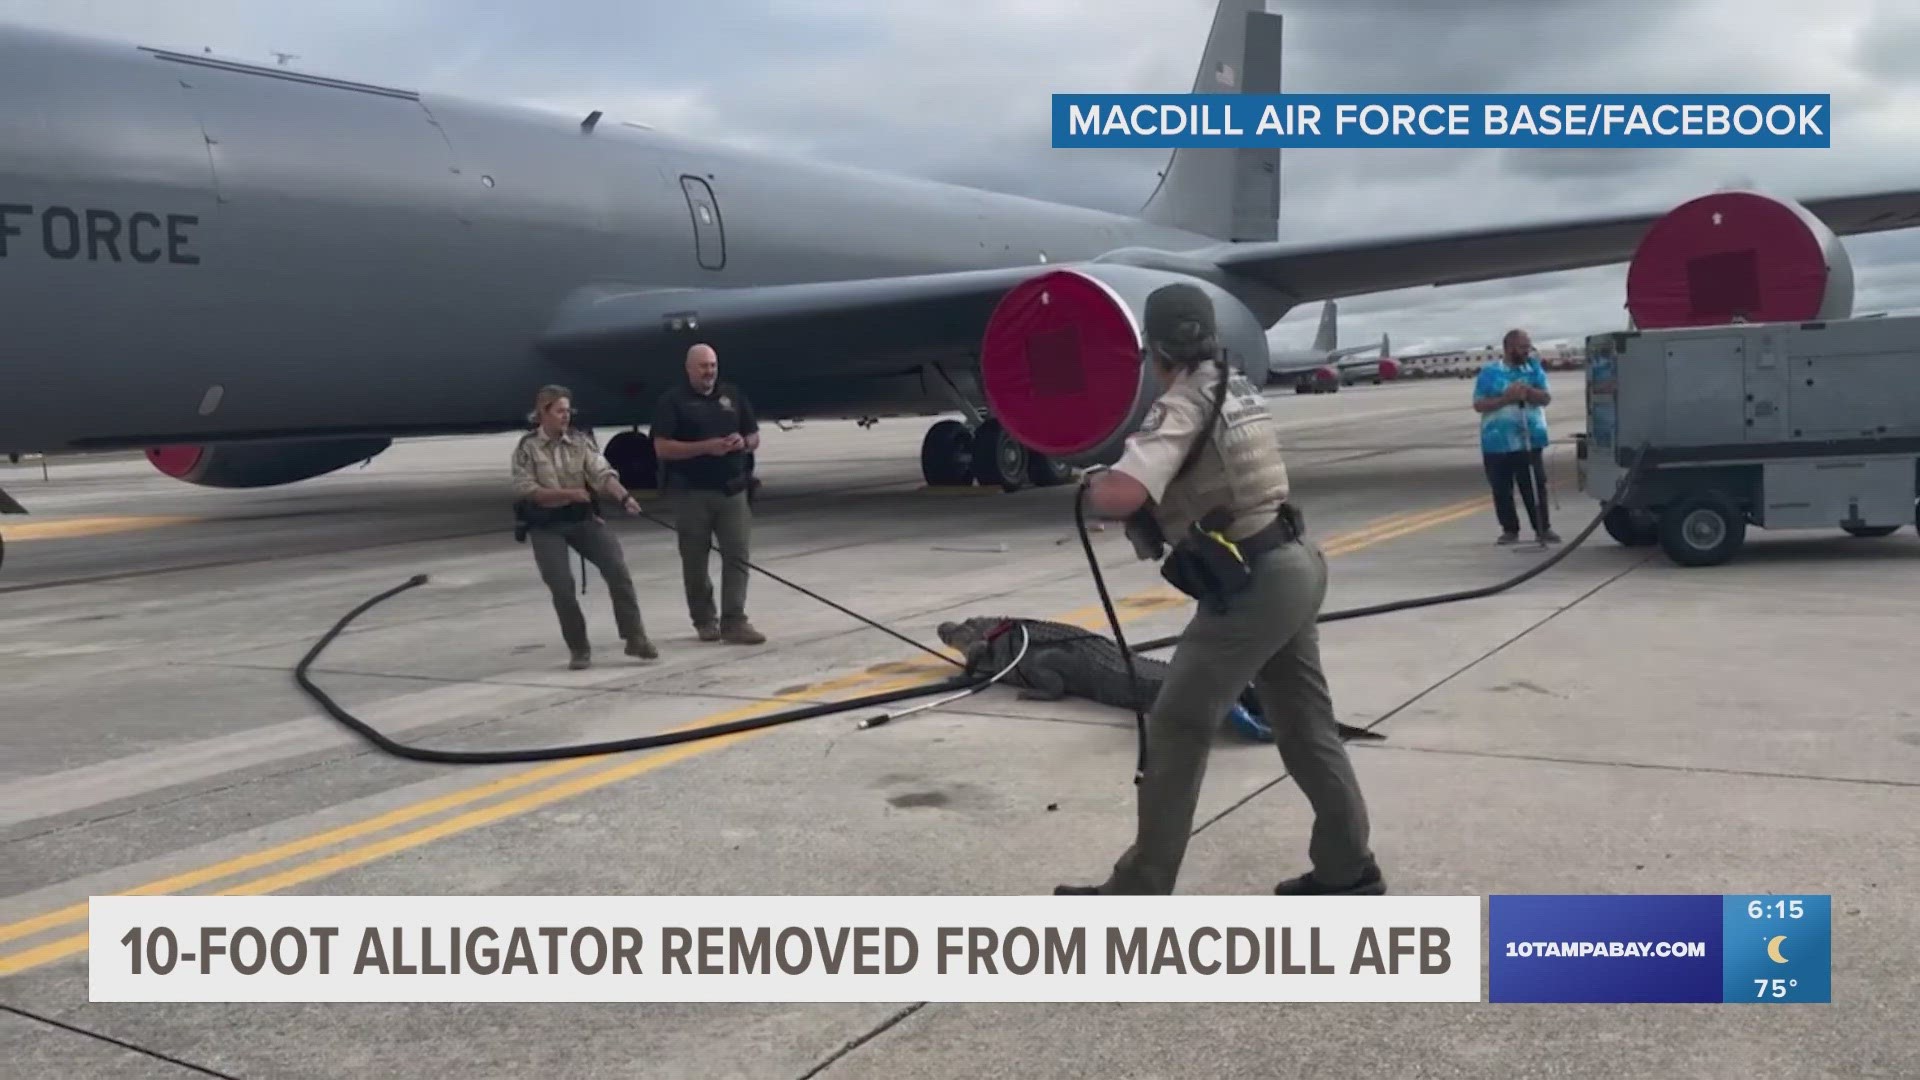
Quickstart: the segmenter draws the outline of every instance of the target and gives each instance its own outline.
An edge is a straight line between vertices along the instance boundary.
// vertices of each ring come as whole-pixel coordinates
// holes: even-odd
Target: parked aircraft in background
[[[1374,355],[1361,357],[1374,348],[1371,344],[1338,348],[1337,302],[1329,300],[1324,303],[1315,337],[1308,350],[1271,350],[1268,366],[1268,383],[1292,384],[1297,393],[1330,393],[1363,378],[1376,382],[1397,377],[1397,367],[1389,356],[1389,338],[1384,332]],[[1269,334],[1269,350],[1274,335]]]
[[[1277,149],[1180,149],[1138,215],[1111,213],[831,165],[774,159],[601,116],[560,116],[180,52],[3,27],[0,31],[0,453],[145,447],[155,468],[187,482],[232,488],[291,483],[368,459],[401,437],[524,430],[534,389],[552,381],[572,386],[588,424],[615,432],[603,449],[630,484],[650,486],[657,463],[644,425],[694,342],[710,342],[766,420],[962,414],[930,425],[920,453],[926,482],[1021,486],[1058,480],[1061,462],[1108,460],[1143,419],[1157,389],[1138,361],[1144,297],[1165,283],[1193,282],[1215,298],[1223,346],[1257,385],[1271,369],[1265,331],[1296,305],[1413,286],[1453,284],[1622,262],[1667,210],[1338,241],[1280,241]],[[1220,0],[1192,89],[1208,94],[1279,91],[1281,20],[1258,0]],[[1920,224],[1920,188],[1805,200],[1805,206],[1842,236]]]

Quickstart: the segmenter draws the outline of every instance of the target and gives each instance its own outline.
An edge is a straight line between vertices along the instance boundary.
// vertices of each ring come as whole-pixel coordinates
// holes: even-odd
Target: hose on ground
[[[384,753],[408,760],[446,764],[493,764],[526,763],[606,755],[671,746],[948,692],[960,697],[980,691],[1009,674],[1026,656],[1025,642],[1014,660],[995,674],[970,672],[958,661],[743,559],[744,565],[961,668],[963,672],[947,679],[838,701],[819,703],[733,721],[637,737],[567,746],[492,750],[450,750],[411,746],[388,737],[335,702],[309,675],[310,667],[347,626],[376,605],[430,581],[424,573],[371,597],[340,618],[307,652],[294,668],[295,682],[331,717]],[[1548,570],[1579,546],[1632,489],[1647,458],[1644,447],[1593,521],[1560,551],[1512,579],[1484,587],[1321,614],[1316,621],[1331,622],[1472,599],[1506,591]],[[1132,655],[1178,644],[1178,634],[1129,647],[1094,553],[1084,518],[1084,485],[1075,501],[1076,524],[1103,607],[1134,686],[1137,739],[1136,784],[1145,776],[1147,744],[1145,715]],[[903,712],[869,720],[862,727],[879,726]],[[670,530],[674,527],[644,512],[640,515]]]

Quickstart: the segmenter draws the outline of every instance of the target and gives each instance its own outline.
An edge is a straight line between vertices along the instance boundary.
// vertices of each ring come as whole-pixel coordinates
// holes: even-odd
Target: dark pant
[[[619,635],[627,641],[646,636],[635,591],[618,539],[603,522],[592,521],[530,530],[529,538],[542,579],[549,589],[566,645],[574,655],[591,652],[585,618],[576,595],[569,557],[574,550],[597,568],[608,586]]]
[[[1529,521],[1536,533],[1549,529],[1547,481],[1542,449],[1502,453],[1483,453],[1484,468],[1491,487],[1497,518],[1505,534],[1517,533],[1520,527],[1513,499],[1513,489],[1517,483]]]
[[[716,625],[712,579],[709,572],[711,551],[716,539],[722,556],[720,618],[722,624],[744,623],[749,573],[748,567],[751,512],[745,490],[730,495],[716,490],[676,488],[674,492],[675,518],[689,616],[696,627]]]
[[[1201,607],[1181,635],[1166,678],[1148,715],[1148,771],[1139,787],[1136,840],[1117,861],[1101,892],[1127,894],[1170,894],[1186,852],[1211,746],[1222,718],[1250,682],[1255,686],[1283,764],[1314,812],[1308,851],[1315,878],[1341,886],[1360,879],[1373,861],[1368,810],[1339,731],[1330,690],[1321,663],[1316,619],[1328,588],[1326,557],[1313,543],[1288,543],[1254,558],[1254,583],[1229,600],[1224,611]]]

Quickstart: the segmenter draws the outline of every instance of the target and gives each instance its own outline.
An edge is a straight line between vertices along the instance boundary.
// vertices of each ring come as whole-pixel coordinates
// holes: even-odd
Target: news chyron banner
[[[1831,898],[1825,895],[1494,895],[1489,900],[1489,999],[1493,1002],[1618,1003],[1829,1003],[1831,987]]]
[[[1483,900],[1476,896],[1323,898],[1055,896],[947,897],[825,896],[564,897],[397,896],[97,896],[90,900],[90,1001],[107,1002],[1475,1002],[1482,1000]]]
[[[1190,94],[1053,94],[1053,148],[1187,147],[1380,148],[1493,147],[1528,148],[1831,148],[1831,95],[1821,94]]]

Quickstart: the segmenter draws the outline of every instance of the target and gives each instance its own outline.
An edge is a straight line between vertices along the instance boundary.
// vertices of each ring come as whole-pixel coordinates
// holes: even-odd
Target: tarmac
[[[1508,1077],[1909,1077],[1920,1075],[1920,706],[1913,705],[1912,614],[1920,597],[1920,537],[1756,532],[1734,564],[1690,571],[1595,534],[1557,566],[1508,593],[1323,627],[1323,652],[1342,719],[1389,736],[1349,746],[1370,803],[1374,843],[1394,893],[1819,893],[1833,896],[1832,1004],[1803,1006],[782,1004],[583,1005],[93,1004],[88,1001],[86,897],[102,894],[1030,895],[1101,878],[1133,835],[1133,716],[1084,702],[1024,702],[1004,687],[864,732],[857,712],[619,757],[486,767],[419,764],[382,755],[319,711],[290,675],[298,658],[350,608],[423,572],[432,580],[361,617],[312,672],[331,696],[393,737],[438,748],[552,745],[640,735],[945,678],[954,668],[762,575],[753,578],[749,607],[767,645],[700,644],[687,619],[672,534],[646,519],[617,521],[659,661],[621,656],[603,582],[590,575],[583,600],[597,643],[595,667],[572,673],[529,550],[511,539],[504,437],[403,442],[367,465],[283,488],[224,492],[175,483],[135,457],[0,465],[0,484],[34,513],[0,519],[8,550],[0,575],[0,1002],[46,1019],[0,1012],[0,1060],[8,1077],[431,1077]],[[924,491],[916,461],[927,419],[765,430],[753,556],[768,569],[934,648],[940,620],[1003,613],[1105,625],[1072,523],[1073,490]],[[1498,547],[1464,382],[1441,380],[1272,397],[1311,534],[1332,558],[1330,610],[1455,590],[1510,578],[1549,552]],[[1215,748],[1179,893],[1258,895],[1304,868],[1310,812],[1269,745],[1224,739]],[[1093,539],[1133,641],[1177,632],[1189,609],[1111,526]],[[1578,372],[1553,377],[1555,527],[1570,542],[1594,515],[1564,441],[1580,428]]]

